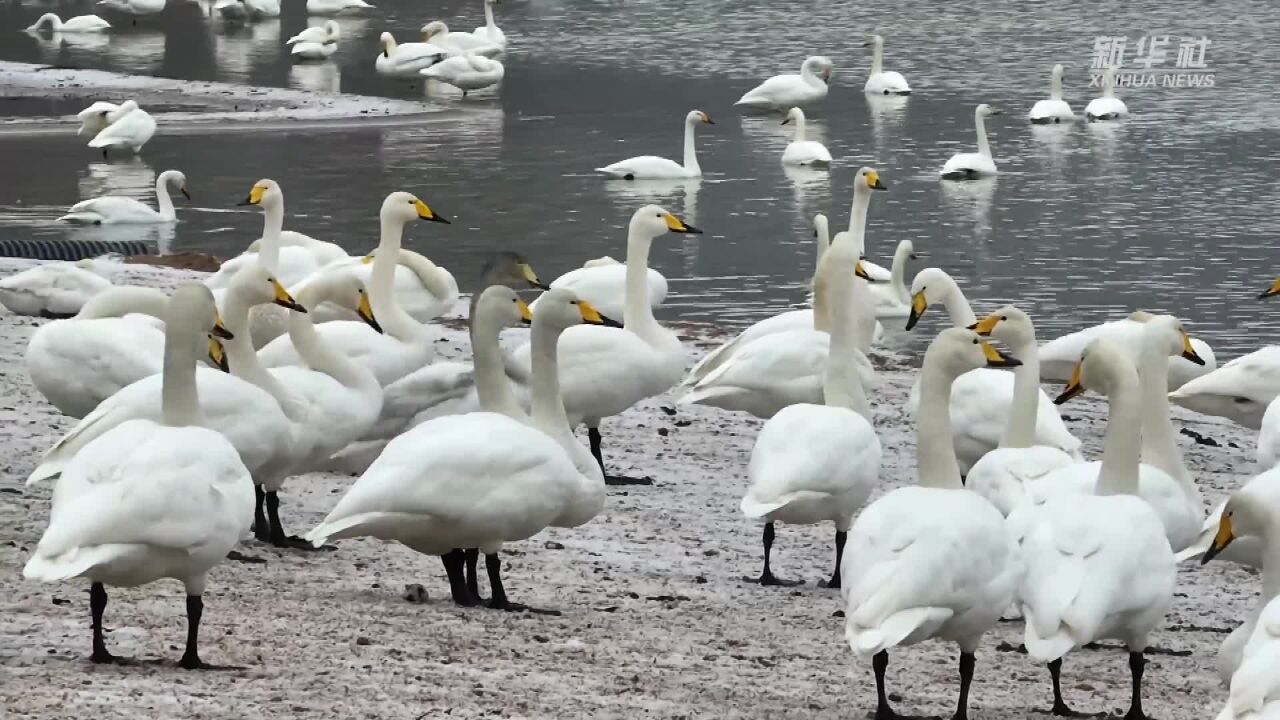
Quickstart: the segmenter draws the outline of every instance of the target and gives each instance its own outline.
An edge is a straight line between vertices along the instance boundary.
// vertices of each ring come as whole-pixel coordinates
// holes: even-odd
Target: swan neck
[[[871,75],[880,74],[883,70],[883,46],[881,42],[874,42],[873,47],[873,55],[870,73]]]
[[[863,191],[859,189],[855,189],[852,200],[850,215],[849,232],[854,243],[856,253],[860,256],[865,255],[865,232],[868,210],[870,202],[870,191]]]
[[[484,11],[486,27],[491,30],[496,29],[496,23],[492,3],[485,1],[484,3]]]
[[[975,124],[977,139],[978,152],[985,157],[990,158],[992,157],[985,125],[985,118],[980,114],[975,112]]]
[[[806,139],[806,119],[802,111],[795,114],[793,122],[795,126],[794,131],[794,142],[804,142]]]
[[[820,223],[818,229],[816,239],[816,249],[815,274],[820,267],[822,258],[826,253],[830,246],[830,234],[829,229],[826,223]]]
[[[1109,414],[1101,466],[1096,487],[1097,495],[1137,494],[1140,451],[1141,419],[1141,398],[1138,388],[1121,383],[1109,393]]]
[[[862,281],[854,276],[853,263],[841,262],[816,290],[829,297],[827,301],[831,318],[830,342],[823,382],[824,402],[829,406],[846,408],[858,413],[870,422],[872,418],[869,405],[861,381],[857,376],[854,357],[862,354],[857,345],[858,326],[856,314],[854,286]]]
[[[643,235],[633,227],[629,230],[625,277],[625,299],[623,323],[626,329],[645,337],[644,333],[656,330],[658,326],[653,314],[648,295],[648,260],[652,239]]]
[[[1007,425],[1000,442],[1000,447],[1013,448],[1029,448],[1035,444],[1036,428],[1039,398],[1039,383],[1040,377],[1038,345],[1033,333],[1029,339],[1013,349],[1014,357],[1023,363],[1013,370],[1014,377],[1013,396]]]
[[[1139,384],[1141,388],[1141,455],[1142,461],[1164,471],[1177,481],[1190,501],[1199,509],[1201,505],[1201,493],[1186,468],[1182,454],[1177,444],[1168,397],[1168,383],[1169,355],[1158,347],[1144,342],[1139,354]]]
[[[684,148],[684,168],[686,172],[691,175],[700,175],[700,167],[697,160],[695,145],[695,130],[696,120],[691,119],[686,121],[685,125]]]
[[[368,288],[370,301],[375,314],[386,333],[402,341],[413,341],[422,335],[422,328],[401,306],[394,292],[395,271],[399,262],[405,221],[382,216],[380,241],[373,261]]]
[[[1114,87],[1114,73],[1109,70],[1104,73],[1102,81],[1102,96],[1105,97],[1110,98],[1115,96]]]
[[[169,179],[167,173],[163,173],[156,179],[155,190],[157,199],[158,211],[161,217],[166,220],[173,220],[176,216],[175,207],[169,193],[168,185]]]
[[[903,241],[899,246],[895,254],[891,268],[890,288],[895,298],[904,303],[910,303],[910,294],[905,282],[906,265],[909,259],[911,252]]]
[[[233,339],[224,341],[228,364],[233,375],[261,388],[273,397],[291,419],[303,409],[279,381],[261,365],[251,341],[250,322],[251,305],[233,289],[226,294],[224,302],[224,321],[228,330],[234,335]]]
[[[944,304],[954,327],[967,327],[978,321],[967,299],[957,285],[953,281],[944,299]]]
[[[345,355],[330,349],[316,331],[311,313],[289,312],[287,331],[296,351],[308,368],[329,376],[347,388],[371,391],[380,395],[381,389],[372,371],[363,369]],[[295,299],[301,305],[313,311],[325,300],[321,286],[313,284],[300,290]]]
[[[1061,74],[1055,69],[1051,77],[1050,99],[1058,101],[1062,100],[1062,96],[1063,92]]]
[[[917,447],[918,481],[921,486],[948,489],[961,489],[960,470],[955,454],[949,414],[950,391],[954,378],[950,378],[938,368],[930,368],[927,363],[922,372],[920,391],[920,401],[916,415],[917,421]]]
[[[531,400],[532,418],[535,426],[553,437],[560,438],[569,427],[568,420],[561,397],[558,370],[557,346],[560,332],[552,326],[538,323],[535,317],[531,338]]]
[[[163,320],[168,298],[163,292],[153,288],[126,286],[118,286],[106,290],[90,299],[81,309],[75,318],[84,319],[117,318],[133,313],[143,314]]]
[[[1259,607],[1263,607],[1272,599],[1280,595],[1280,536],[1272,529],[1263,536],[1262,565],[1263,570],[1262,589]]]
[[[179,427],[199,424],[201,419],[196,382],[197,336],[189,327],[167,322],[163,362],[162,389],[162,414],[165,424]]]
[[[508,379],[499,340],[502,324],[473,302],[471,329],[471,338],[473,349],[473,363],[477,396],[481,411],[499,413],[520,421],[526,421],[528,416],[516,401]]]
[[[279,266],[279,258],[281,250],[281,237],[283,226],[283,203],[274,202],[264,206],[263,211],[264,222],[262,239],[260,243],[258,262],[274,274]]]

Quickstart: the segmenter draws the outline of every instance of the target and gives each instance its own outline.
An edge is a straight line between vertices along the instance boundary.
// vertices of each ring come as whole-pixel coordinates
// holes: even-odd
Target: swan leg
[[[452,598],[455,604],[464,607],[473,607],[479,604],[479,600],[469,593],[466,585],[464,565],[465,561],[464,551],[460,549],[454,549],[440,557],[448,575]]]
[[[653,478],[632,478],[621,476],[610,476],[605,469],[601,447],[602,443],[602,437],[597,427],[588,427],[588,435],[592,455],[596,460],[605,479],[605,485],[653,485]]]
[[[185,651],[179,663],[180,667],[191,670],[237,670],[242,668],[231,666],[221,666],[208,664],[201,660],[198,653],[198,644],[199,626],[203,612],[203,601],[201,595],[187,595],[186,600],[186,606],[188,621],[188,631]]]
[[[510,602],[507,598],[501,577],[501,565],[500,556],[496,553],[485,555],[487,573],[491,587],[491,598],[487,606],[491,608],[511,612],[528,612],[549,615],[561,615],[560,611],[536,609],[525,605]]]
[[[847,539],[847,532],[838,530],[837,529],[835,537],[835,551],[836,559],[831,579],[826,583],[826,587],[831,588],[841,588],[841,559]]]
[[[102,583],[95,582],[91,584],[90,602],[92,622],[92,637],[93,649],[91,657],[91,661],[95,663],[114,663],[117,659],[107,651],[104,643],[102,618],[107,604],[107,594]]]
[[[775,535],[775,527],[773,522],[767,522],[763,531],[764,565],[760,578],[743,578],[749,582],[756,582],[763,586],[771,586],[790,587],[802,584],[798,581],[788,581],[780,579],[773,575],[771,568],[771,552]]]
[[[1061,717],[1090,717],[1090,714],[1073,710],[1066,704],[1061,691],[1060,676],[1062,659],[1058,658],[1048,663],[1048,668],[1051,674],[1053,689],[1054,699],[1050,714]]]
[[[286,536],[283,526],[279,517],[279,497],[277,491],[266,491],[265,496],[265,504],[268,517],[269,533],[268,542],[276,547],[296,549],[305,551],[328,550],[336,550],[335,546],[325,546],[317,548],[311,543],[298,536]]]
[[[465,567],[465,580],[468,592],[479,601],[480,597],[478,586],[477,569],[479,553],[478,548],[469,548],[464,551]]]
[[[959,667],[961,679],[960,691],[957,710],[952,720],[967,720],[967,709],[969,692],[976,663],[976,657],[974,653],[962,651],[959,658]]]
[[[265,492],[260,485],[255,485],[255,509],[253,531],[256,539],[262,542],[268,542],[270,538],[270,534],[264,508]]]
[[[1132,679],[1132,696],[1131,705],[1125,716],[1125,720],[1147,720],[1147,717],[1143,711],[1141,703],[1141,685],[1145,664],[1145,659],[1142,651],[1129,651],[1129,663]]]

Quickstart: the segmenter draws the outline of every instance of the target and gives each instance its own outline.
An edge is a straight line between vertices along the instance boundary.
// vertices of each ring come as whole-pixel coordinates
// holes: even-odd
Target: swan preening
[[[640,156],[617,162],[595,170],[611,178],[629,180],[646,179],[677,179],[701,177],[702,172],[697,160],[695,146],[695,127],[700,124],[715,124],[706,113],[699,110],[691,110],[685,118],[683,165],[665,158],[654,156]]]
[[[419,71],[420,75],[446,83],[462,90],[464,98],[470,91],[486,88],[495,85],[502,80],[505,72],[502,63],[469,49],[460,54],[447,58]]]
[[[154,135],[157,127],[155,120],[133,100],[128,100],[116,107],[111,107],[109,103],[96,103],[77,117],[82,121],[81,134],[87,129],[93,129],[97,134],[87,143],[89,148],[101,149],[104,158],[108,157],[108,150],[114,150],[137,154]],[[97,112],[98,119],[90,120],[84,114],[91,111]]]
[[[93,298],[113,285],[109,276],[112,269],[118,266],[112,257],[94,259],[87,258],[79,261],[37,265],[0,280],[0,304],[15,314],[56,318],[66,318],[76,315]]]
[[[792,107],[802,107],[824,99],[828,92],[828,85],[834,66],[829,58],[822,56],[811,56],[802,63],[800,73],[773,76],[743,95],[734,105],[755,109],[767,109],[782,110]]]
[[[34,24],[27,28],[27,32],[38,32],[47,27],[51,33],[97,33],[109,31],[111,27],[107,21],[95,15],[84,15],[72,17],[63,22],[56,13],[45,13]]]
[[[322,27],[310,27],[287,40],[286,44],[291,46],[291,55],[304,59],[324,59],[336,52],[341,35],[340,25],[335,20],[326,20]]]

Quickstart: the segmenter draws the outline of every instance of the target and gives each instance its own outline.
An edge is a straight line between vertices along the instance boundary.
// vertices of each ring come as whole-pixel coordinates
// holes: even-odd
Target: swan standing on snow
[[[955,719],[966,719],[968,696],[976,662],[975,653],[983,635],[994,626],[1011,601],[1024,570],[1016,546],[1006,530],[1004,517],[986,500],[963,488],[952,445],[948,403],[951,382],[966,372],[985,366],[1016,366],[1018,361],[1003,357],[971,330],[949,327],[936,337],[926,353],[922,370],[922,410],[917,419],[918,486],[895,489],[864,508],[851,527],[842,568],[842,592],[846,607],[845,638],[858,658],[872,657],[878,696],[877,718],[896,717],[889,706],[885,680],[889,649],[935,638],[955,642],[960,646],[961,689]]]
[[[826,147],[821,142],[806,140],[806,120],[803,111],[798,107],[793,107],[788,111],[787,116],[783,121],[783,125],[793,123],[795,127],[795,133],[793,141],[787,145],[782,156],[782,163],[788,165],[827,167],[831,164],[832,158]]]
[[[324,520],[307,537],[318,546],[331,539],[369,536],[401,543],[420,553],[442,556],[455,603],[468,607],[478,603],[465,584],[464,548],[476,548],[485,553],[492,593],[490,607],[512,611],[521,607],[508,601],[501,581],[498,551],[504,543],[526,539],[551,526],[574,527],[592,519],[603,507],[605,493],[601,474],[580,474],[565,443],[574,443],[559,392],[557,342],[564,330],[584,322],[600,323],[598,312],[566,291],[554,290],[533,319],[533,426],[499,413],[483,412],[436,418],[394,439],[369,469],[353,485]]]
[[[428,23],[420,29],[424,41],[441,47],[451,54],[459,54],[470,51],[483,56],[492,58],[502,53],[502,48],[495,44],[470,33],[464,32],[452,33],[445,22],[437,20]]]
[[[828,93],[828,86],[834,66],[831,60],[824,56],[812,56],[803,61],[800,74],[785,74],[771,77],[742,96],[734,105],[757,109],[772,109],[781,110],[793,107],[801,107],[824,99]]]
[[[420,75],[446,83],[462,90],[464,98],[471,91],[490,87],[501,81],[504,75],[504,67],[502,63],[482,55],[473,50],[467,50],[461,54],[450,57],[419,71]]]
[[[306,7],[308,14],[315,15],[335,15],[343,13],[375,8],[364,0],[307,0]]]
[[[583,267],[568,272],[553,280],[549,287],[570,290],[578,297],[587,301],[609,319],[624,321],[626,298],[626,265],[608,257],[604,257],[585,262]],[[668,282],[664,275],[652,268],[647,268],[646,277],[647,295],[650,308],[655,309],[663,303],[668,291]],[[530,305],[536,311],[538,299]]]
[[[1155,316],[1145,311],[1135,311],[1126,318],[1107,322],[1058,338],[1043,345],[1039,351],[1042,380],[1065,382],[1080,359],[1083,349],[1095,339],[1105,338],[1129,350],[1135,355],[1141,346],[1143,329],[1148,321]],[[1173,391],[1191,381],[1216,369],[1216,358],[1211,346],[1198,338],[1193,338],[1191,342],[1197,356],[1203,364],[1180,357],[1174,358],[1170,363],[1168,390]]]
[[[686,114],[684,140],[684,160],[682,165],[665,158],[654,156],[640,156],[617,162],[595,170],[613,179],[633,180],[638,179],[677,179],[702,177],[702,173],[696,157],[695,142],[695,129],[698,124],[715,124],[707,114],[699,110],[693,110]]]
[[[1280,601],[1272,600],[1262,611],[1242,651],[1242,662],[1230,681],[1230,695],[1226,705],[1215,720],[1265,720],[1276,717],[1280,710],[1280,673],[1276,672],[1280,664]]]
[[[472,31],[472,35],[488,43],[495,45],[505,51],[507,43],[505,33],[496,25],[493,8],[500,0],[483,0],[486,24]]]
[[[1009,532],[1017,541],[1028,571],[1018,590],[1018,604],[1025,618],[1025,644],[1030,656],[1048,664],[1053,684],[1054,703],[1051,712],[1056,715],[1072,715],[1062,696],[1060,681],[1062,658],[1073,649],[1106,637],[1121,640],[1128,647],[1132,684],[1132,704],[1125,718],[1146,720],[1141,705],[1141,683],[1149,634],[1160,624],[1172,601],[1176,572],[1174,557],[1160,519],[1149,504],[1138,496],[1142,400],[1138,388],[1138,374],[1121,348],[1100,339],[1085,349],[1081,365],[1057,402],[1063,402],[1089,387],[1107,394],[1110,405],[1102,465],[1094,493],[1057,495],[1039,506],[1024,506],[1009,517]]]
[[[157,177],[155,187],[158,210],[132,198],[110,195],[82,201],[72,206],[66,214],[57,220],[75,223],[100,225],[115,224],[147,224],[176,222],[175,208],[169,193],[169,186],[176,186],[184,197],[191,199],[187,189],[185,174],[176,170],[166,170]]]
[[[105,159],[110,148],[137,154],[155,133],[156,123],[150,114],[140,108],[134,100],[128,100],[120,106],[115,114],[119,117],[104,128],[88,143],[88,147],[102,150]]]
[[[1001,110],[991,108],[988,104],[983,103],[977,106],[974,114],[978,151],[974,153],[960,153],[952,156],[946,163],[940,173],[942,180],[973,180],[985,177],[991,177],[997,175],[997,169],[993,160],[985,126],[985,118],[1001,114]]]
[[[304,59],[325,59],[332,55],[336,52],[341,34],[340,24],[333,20],[327,20],[322,27],[310,27],[287,40],[286,44],[292,46],[291,55]]]
[[[861,354],[856,345],[856,322],[853,287],[855,275],[865,279],[856,250],[847,239],[833,245],[821,260],[814,294],[822,293],[831,317],[830,344],[822,388],[824,404],[795,404],[782,409],[765,423],[754,444],[747,472],[749,487],[739,506],[747,518],[764,520],[764,567],[758,581],[762,585],[789,585],[773,576],[770,560],[776,522],[809,525],[831,520],[835,526],[835,567],[827,587],[840,587],[841,556],[853,518],[876,487],[881,463],[881,446],[872,423],[873,415],[852,358]]]
[[[1029,118],[1032,124],[1055,124],[1074,121],[1075,116],[1068,103],[1062,99],[1062,83],[1063,65],[1055,64],[1052,69],[1049,99],[1037,101],[1029,113]]]
[[[235,547],[252,517],[253,495],[251,476],[228,440],[203,426],[195,377],[197,356],[209,330],[227,334],[219,322],[211,293],[199,284],[180,286],[166,310],[162,410],[158,420],[138,419],[117,426],[84,448],[66,468],[54,492],[50,523],[23,572],[25,578],[47,582],[84,578],[90,581],[94,664],[115,662],[103,639],[103,616],[108,599],[105,586],[136,587],[164,578],[174,578],[185,584],[188,627],[187,644],[179,666],[188,669],[208,668],[197,651],[207,573]]]
[[[51,33],[95,33],[108,31],[111,26],[107,21],[95,15],[85,15],[73,17],[64,22],[54,13],[45,13],[32,25],[25,30],[30,33],[40,32],[46,25]]]
[[[894,71],[884,71],[882,66],[883,52],[883,38],[878,34],[873,36],[862,47],[873,47],[873,58],[869,76],[864,86],[864,93],[879,95],[911,95],[911,89],[903,75]]]
[[[1110,66],[1105,69],[1101,79],[1102,95],[1090,101],[1085,109],[1085,117],[1089,122],[1115,120],[1125,117],[1129,114],[1125,103],[1114,95],[1115,78],[1117,70],[1115,66]]]
[[[78,136],[88,135],[95,136],[116,120],[123,115],[120,105],[104,101],[96,101],[87,108],[79,112],[76,117],[82,123],[77,132]]]
[[[421,71],[442,60],[448,53],[443,47],[427,42],[398,44],[391,32],[384,32],[379,36],[382,49],[375,61],[375,70],[380,74],[397,77],[415,77]]]
[[[105,258],[93,259],[87,258],[74,262],[43,263],[0,280],[0,304],[15,314],[51,318],[68,318],[80,312],[89,300],[113,286],[111,281],[104,276],[108,267],[117,264]]]
[[[1180,406],[1204,414],[1228,418],[1250,429],[1259,429],[1268,405],[1280,396],[1280,345],[1270,345],[1230,361],[1212,372],[1191,380],[1169,395],[1170,400]]]

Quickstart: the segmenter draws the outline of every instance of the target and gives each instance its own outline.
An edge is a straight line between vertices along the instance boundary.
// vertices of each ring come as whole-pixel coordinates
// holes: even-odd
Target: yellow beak
[[[993,331],[1000,321],[1000,316],[996,314],[991,314],[969,327],[980,335],[985,336],[989,336]]]
[[[1258,299],[1266,299],[1280,294],[1280,278],[1277,278],[1273,284],[1265,291],[1258,295]]]
[[[676,233],[697,234],[702,234],[703,231],[688,224],[670,213],[667,213],[664,219],[669,230]]]
[[[1183,348],[1182,357],[1187,360],[1197,365],[1205,366],[1205,361],[1201,358],[1195,350],[1192,344],[1190,336],[1183,331]]]
[[[219,313],[215,308],[215,322],[211,332],[215,336],[222,339],[230,340],[234,338],[234,336],[225,326]]]
[[[517,298],[516,302],[520,313],[521,321],[527,324],[532,322],[533,317],[532,312],[528,304],[523,299]]]
[[[278,305],[287,309],[303,313],[307,312],[306,308],[297,303],[289,293],[274,277],[272,281],[274,293],[274,304]]]
[[[229,365],[227,359],[225,348],[220,340],[209,334],[209,339],[208,356],[212,364],[224,372],[229,372]]]
[[[1201,562],[1202,565],[1208,562],[1224,550],[1235,538],[1233,531],[1231,515],[1224,511],[1219,523],[1219,526],[1211,545],[1202,557]]]
[[[415,205],[417,212],[419,218],[435,222],[450,224],[450,221],[446,218],[437,214],[421,200],[415,200]]]
[[[360,289],[360,296],[357,307],[357,315],[372,328],[379,333],[383,333],[383,330],[374,315],[369,298],[364,289]]]
[[[926,311],[928,306],[928,302],[923,291],[915,293],[912,297],[911,306],[911,311],[905,329],[908,331],[912,330]]]
[[[604,324],[603,318],[600,314],[591,304],[584,300],[577,300],[577,304],[582,318],[585,323],[599,325]]]
[[[1084,388],[1081,381],[1082,371],[1082,363],[1077,363],[1074,368],[1070,379],[1063,391],[1054,401],[1055,404],[1060,405],[1083,392]]]

